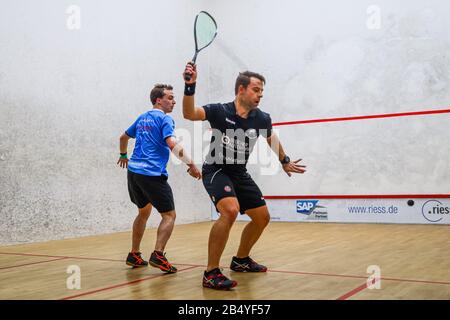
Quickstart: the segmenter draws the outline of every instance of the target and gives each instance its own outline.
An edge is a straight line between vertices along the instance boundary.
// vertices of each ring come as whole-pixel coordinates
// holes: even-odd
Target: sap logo
[[[296,205],[297,209],[297,213],[300,213],[308,215],[311,214],[316,207],[318,202],[318,200],[306,200],[308,201],[301,200],[297,200]]]

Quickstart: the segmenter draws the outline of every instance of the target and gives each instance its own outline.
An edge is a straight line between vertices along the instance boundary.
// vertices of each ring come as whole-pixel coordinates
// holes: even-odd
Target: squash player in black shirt
[[[228,239],[231,228],[239,213],[248,215],[251,219],[242,232],[240,244],[236,255],[232,259],[230,267],[235,272],[266,272],[267,268],[249,257],[252,248],[269,222],[270,216],[261,191],[246,170],[246,164],[258,137],[262,135],[276,154],[282,165],[283,170],[290,176],[294,173],[304,173],[306,166],[297,164],[301,159],[293,161],[286,155],[277,137],[272,131],[272,122],[269,114],[261,111],[258,106],[263,95],[265,79],[262,75],[248,71],[239,74],[236,80],[235,89],[236,96],[233,102],[222,104],[209,104],[202,107],[195,107],[194,98],[197,75],[196,65],[189,61],[182,76],[188,74],[192,75],[189,81],[185,81],[185,90],[183,100],[183,117],[189,120],[196,121],[209,120],[213,132],[211,140],[210,149],[202,169],[203,183],[220,216],[210,231],[208,247],[208,263],[203,279],[203,287],[215,289],[229,289],[236,286],[237,282],[229,279],[223,275],[219,267],[220,259]]]

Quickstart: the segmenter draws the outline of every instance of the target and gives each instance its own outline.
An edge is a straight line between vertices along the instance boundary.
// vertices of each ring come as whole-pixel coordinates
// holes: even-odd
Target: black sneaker
[[[144,267],[148,266],[148,262],[141,258],[141,252],[130,252],[127,257],[126,262],[126,264],[135,267]]]
[[[267,267],[263,265],[257,263],[249,257],[243,258],[238,258],[234,256],[231,262],[230,269],[236,272],[265,272],[267,271]]]
[[[161,252],[154,251],[151,255],[149,262],[151,266],[156,267],[163,271],[167,273],[175,273],[177,272],[177,268],[170,264],[165,256],[165,254]]]
[[[204,271],[203,282],[203,287],[220,290],[227,290],[232,288],[236,286],[237,282],[229,279],[221,273],[221,269],[220,271],[219,267],[208,272]]]

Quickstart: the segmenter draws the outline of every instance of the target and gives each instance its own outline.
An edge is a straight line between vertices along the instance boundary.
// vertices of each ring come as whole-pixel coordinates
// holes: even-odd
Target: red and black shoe
[[[216,268],[208,272],[204,271],[203,282],[203,287],[219,290],[228,290],[236,286],[237,282],[233,280],[228,279],[226,276],[224,276],[219,268]]]
[[[263,265],[257,263],[252,259],[250,257],[242,258],[238,258],[234,256],[231,262],[230,269],[236,272],[265,272],[267,271],[267,267]]]
[[[134,267],[144,267],[148,266],[148,262],[141,258],[141,252],[130,252],[127,257],[126,262],[127,265]]]
[[[158,268],[162,271],[168,273],[176,273],[178,269],[171,264],[170,264],[165,256],[165,254],[161,252],[155,251],[151,254],[151,256],[149,262],[151,266]]]

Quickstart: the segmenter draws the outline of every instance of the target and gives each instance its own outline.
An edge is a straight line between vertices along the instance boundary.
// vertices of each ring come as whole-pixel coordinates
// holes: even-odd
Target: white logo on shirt
[[[234,125],[237,124],[235,122],[227,118],[225,118],[225,121],[230,123]]]
[[[222,137],[222,143],[226,145],[230,144],[231,140],[228,136],[224,135]]]
[[[248,129],[245,133],[245,134],[248,138],[253,139],[257,138],[257,131],[254,129]]]

